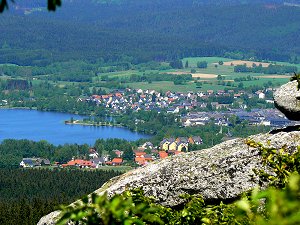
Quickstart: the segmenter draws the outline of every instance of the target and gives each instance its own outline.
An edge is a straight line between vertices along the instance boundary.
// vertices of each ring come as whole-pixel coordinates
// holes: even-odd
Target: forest
[[[52,170],[48,169],[0,169],[0,224],[13,225],[19,224],[26,225],[35,225],[42,216],[60,208],[60,204],[68,204],[95,190],[111,178],[120,175],[120,173],[112,171],[93,171],[71,170],[62,170],[56,169]]]
[[[93,1],[79,1],[64,1],[63,6],[53,14],[36,10],[23,15],[22,7],[16,9],[12,6],[10,11],[1,14],[0,30],[4,31],[0,38],[0,63],[14,63],[24,65],[45,65],[55,62],[76,59],[95,61],[102,59],[106,61],[116,61],[121,57],[129,57],[133,63],[146,62],[150,60],[160,61],[181,58],[188,56],[221,56],[264,59],[286,61],[297,61],[300,50],[297,44],[299,40],[299,7],[284,6],[281,1],[275,1],[271,7],[267,7],[265,3],[231,4],[226,1],[227,4],[199,4],[195,1],[170,1],[123,1],[119,4],[112,3],[104,4],[98,4]]]

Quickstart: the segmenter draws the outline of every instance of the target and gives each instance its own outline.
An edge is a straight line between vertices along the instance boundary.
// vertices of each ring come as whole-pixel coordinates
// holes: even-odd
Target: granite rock
[[[246,139],[239,138],[232,140],[226,141],[211,148],[174,156],[161,160],[156,161],[145,166],[128,172],[118,177],[112,179],[95,192],[100,195],[106,192],[111,196],[117,193],[121,193],[127,189],[142,187],[146,196],[154,196],[159,204],[172,207],[180,205],[183,201],[179,196],[186,193],[202,195],[206,201],[231,201],[237,198],[243,192],[250,190],[258,185],[258,178],[253,172],[254,168],[258,169],[263,168],[258,149],[250,147],[244,143]],[[282,132],[253,135],[248,138],[269,147],[279,148],[286,145],[291,153],[295,151],[300,144],[300,131],[293,131],[291,132]],[[55,217],[49,215],[41,219],[38,225],[49,225],[55,224],[55,219],[59,215],[55,212]]]
[[[297,87],[298,84],[297,81],[291,81],[286,84],[282,85],[279,89],[278,88],[274,94],[274,101],[276,108],[277,108],[283,113],[284,113],[287,118],[291,120],[295,120],[299,121],[300,119],[300,92]]]

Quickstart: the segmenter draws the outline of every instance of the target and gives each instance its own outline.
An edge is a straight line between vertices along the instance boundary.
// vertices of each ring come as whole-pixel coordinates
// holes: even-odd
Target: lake
[[[12,109],[0,109],[0,141],[7,139],[27,139],[36,141],[45,140],[55,145],[68,143],[73,144],[75,143],[80,144],[88,143],[86,144],[92,145],[95,143],[96,139],[119,138],[133,141],[142,138],[149,138],[149,136],[141,133],[133,132],[126,128],[101,126],[101,127],[74,125],[65,125],[63,121],[68,120],[72,117],[75,119],[81,119],[84,117],[71,114],[52,112],[45,112],[34,110]]]

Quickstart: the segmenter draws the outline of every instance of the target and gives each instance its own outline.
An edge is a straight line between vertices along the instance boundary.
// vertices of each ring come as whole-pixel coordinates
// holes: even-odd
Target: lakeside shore
[[[69,121],[71,120],[66,120],[64,123],[67,125],[73,125],[90,126],[97,126],[99,127],[102,126],[117,127],[128,128],[120,124],[112,124],[104,122],[95,123],[93,122],[84,122],[79,120]]]

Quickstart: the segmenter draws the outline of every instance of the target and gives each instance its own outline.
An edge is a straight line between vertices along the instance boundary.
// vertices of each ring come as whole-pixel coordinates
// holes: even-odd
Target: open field
[[[129,172],[127,171],[134,169],[130,166],[103,166],[98,168],[97,169],[97,170],[110,171],[125,172]]]
[[[218,90],[226,88],[233,89],[241,82],[243,83],[244,87],[255,85],[262,86],[271,81],[274,87],[285,83],[289,81],[290,75],[288,74],[282,75],[274,74],[252,73],[240,73],[234,72],[234,66],[230,65],[241,65],[245,64],[250,67],[254,62],[257,65],[261,64],[265,67],[272,64],[291,66],[297,66],[300,70],[300,64],[292,64],[284,62],[261,62],[253,61],[237,60],[219,57],[195,57],[193,58],[184,58],[182,61],[184,66],[186,61],[188,61],[188,67],[180,69],[154,70],[131,70],[114,72],[102,73],[93,78],[93,82],[99,87],[102,85],[101,76],[107,76],[110,78],[120,78],[125,81],[124,85],[132,88],[153,89],[164,92],[169,90],[174,91],[186,92],[191,91],[204,91],[209,89]],[[154,81],[150,83],[146,82],[129,82],[127,78],[134,74],[140,76],[145,75],[149,76],[159,73],[162,77],[167,74],[178,75],[191,74],[194,80],[202,83],[200,88],[192,81],[184,85],[174,85],[173,81]],[[197,62],[201,61],[207,61],[207,68],[197,68]],[[225,86],[218,85],[219,82],[228,84],[228,82],[232,83],[235,86]],[[245,78],[250,76],[252,81],[243,81],[239,78]],[[224,80],[220,81],[217,80],[218,75],[222,75]],[[223,61],[223,65],[219,65],[219,61]],[[191,69],[195,70],[197,72],[191,73]],[[241,80],[235,82],[236,78]],[[254,78],[259,78],[256,80],[252,79]],[[167,66],[166,62],[163,63]]]
[[[209,74],[199,73],[195,73],[191,75],[193,76],[191,77],[196,78],[201,78],[208,79],[217,78],[217,75],[215,74]]]
[[[271,63],[258,62],[252,61],[236,60],[232,61],[224,62],[224,64],[222,65],[229,66],[244,65],[246,65],[248,67],[252,67],[254,63],[257,66],[259,66],[261,63],[262,67],[268,67]]]
[[[128,86],[132,88],[150,89],[154,89],[155,90],[164,92],[169,91],[173,91],[184,92],[195,91],[218,90],[222,90],[225,88],[234,89],[234,87],[231,87],[219,85],[218,86],[216,82],[213,82],[210,81],[206,84],[202,84],[201,88],[196,87],[196,85],[194,82],[190,82],[185,85],[174,85],[174,83],[170,81],[162,81],[158,82],[153,82],[151,83],[143,82],[129,83]]]
[[[225,58],[221,57],[190,57],[188,58],[184,58],[182,61],[184,66],[186,61],[188,61],[189,65],[189,67],[197,67],[197,62],[201,61],[205,61],[209,64],[218,63],[220,61],[226,62],[228,61],[232,61],[232,59]]]

